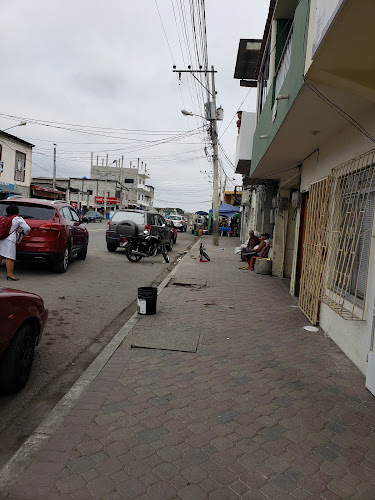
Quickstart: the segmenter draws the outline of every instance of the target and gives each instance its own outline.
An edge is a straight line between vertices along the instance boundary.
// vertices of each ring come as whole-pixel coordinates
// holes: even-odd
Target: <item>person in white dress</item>
[[[8,237],[0,241],[0,265],[4,257],[6,260],[6,268],[7,272],[6,277],[7,280],[18,281],[19,279],[14,277],[14,263],[16,259],[16,250],[17,234],[21,232],[28,234],[32,230],[22,217],[18,216],[19,212],[19,206],[12,204],[6,208],[6,212],[9,217],[14,216]]]

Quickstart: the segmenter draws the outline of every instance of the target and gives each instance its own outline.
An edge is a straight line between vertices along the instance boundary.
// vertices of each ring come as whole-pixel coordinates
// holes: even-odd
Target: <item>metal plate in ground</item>
[[[145,328],[143,327],[137,331],[137,329],[133,330],[135,338],[131,346],[133,348],[144,348],[166,350],[188,352],[197,352],[201,329],[197,328],[189,328],[161,329],[153,327]]]
[[[168,286],[175,285],[175,286],[200,288],[205,287],[208,285],[207,280],[198,279],[194,279],[187,277],[180,277],[178,278],[172,278],[169,283]]]

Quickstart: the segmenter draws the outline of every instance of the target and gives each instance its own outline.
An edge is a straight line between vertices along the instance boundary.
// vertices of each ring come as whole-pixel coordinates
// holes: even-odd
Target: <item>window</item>
[[[26,219],[43,220],[51,220],[55,213],[55,209],[52,207],[48,207],[40,205],[25,204],[17,203],[11,203],[18,205],[19,209],[19,214],[22,218]],[[0,206],[0,216],[6,215],[6,209],[9,204],[5,204],[1,203]]]
[[[363,319],[366,293],[368,268],[373,220],[375,189],[375,167],[372,163],[374,156],[374,152],[370,152],[347,163],[333,170],[330,206],[331,216],[328,229],[329,243],[327,258],[326,295],[323,300],[334,310],[346,319]],[[358,311],[363,311],[360,315]],[[371,160],[371,164],[367,163]]]
[[[113,222],[120,222],[125,220],[129,220],[132,221],[137,224],[145,224],[145,214],[143,213],[138,212],[116,211],[111,220]]]
[[[79,216],[77,214],[74,209],[70,208],[69,208],[71,215],[71,219],[76,222],[80,222]]]
[[[24,182],[25,178],[25,176],[26,154],[19,151],[16,151],[15,162],[15,171],[14,180],[17,181]]]
[[[72,215],[70,210],[68,206],[64,207],[60,210],[61,215],[63,216],[65,220],[70,221],[72,221]]]
[[[259,114],[261,113],[267,97],[269,88],[269,76],[270,54],[270,43],[268,43],[268,46],[265,52],[264,62],[262,68],[260,72],[260,89]]]

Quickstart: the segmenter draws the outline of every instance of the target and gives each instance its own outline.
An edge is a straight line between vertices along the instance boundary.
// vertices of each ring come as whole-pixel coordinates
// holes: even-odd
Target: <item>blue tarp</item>
[[[219,215],[226,216],[230,217],[239,212],[240,212],[240,207],[236,207],[232,205],[228,204],[223,204],[219,206]],[[213,212],[212,208],[209,212],[211,213]]]

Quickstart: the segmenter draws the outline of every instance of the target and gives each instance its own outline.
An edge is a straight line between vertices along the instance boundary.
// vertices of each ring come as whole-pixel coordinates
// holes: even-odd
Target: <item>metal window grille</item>
[[[26,158],[26,154],[22,153],[23,152],[16,151],[15,160],[15,169],[14,180],[17,181],[23,182],[25,179],[25,170]]]
[[[328,242],[327,260],[325,268],[324,293],[322,300],[332,309],[344,319],[355,320],[363,320],[364,316],[368,267],[372,230],[375,189],[375,170],[374,161],[375,149],[334,168],[331,175],[330,211],[329,224],[327,230]]]
[[[327,232],[329,200],[330,180],[328,177],[312,184],[310,188],[307,208],[306,223],[304,235],[303,252],[303,258],[301,274],[299,302],[299,307],[313,325],[318,322],[319,307],[321,299],[322,285],[322,279],[327,250]]]

